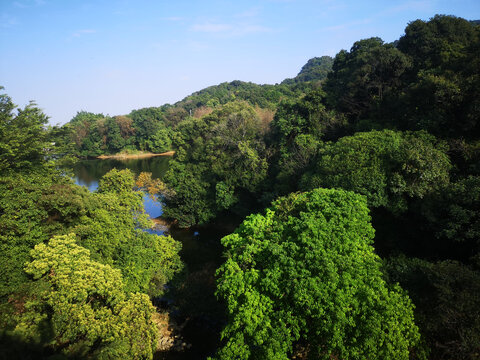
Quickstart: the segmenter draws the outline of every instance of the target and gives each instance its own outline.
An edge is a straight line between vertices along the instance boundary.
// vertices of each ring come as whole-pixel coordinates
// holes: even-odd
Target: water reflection
[[[98,183],[101,177],[114,168],[120,170],[128,168],[137,175],[143,172],[151,172],[153,178],[162,178],[167,170],[170,157],[151,157],[153,158],[134,159],[124,160],[110,159],[100,160],[100,159],[80,161],[73,168],[75,184],[87,187],[91,191],[95,191],[98,187]],[[145,194],[143,200],[146,213],[152,218],[156,218],[162,215],[162,206],[158,198],[149,196]],[[152,232],[163,234],[163,229],[158,230],[153,230]]]

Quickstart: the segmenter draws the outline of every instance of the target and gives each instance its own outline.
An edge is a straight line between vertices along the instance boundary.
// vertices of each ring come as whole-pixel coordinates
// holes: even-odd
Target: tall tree
[[[410,59],[391,44],[386,44],[378,37],[356,41],[349,51],[342,50],[336,55],[333,66],[333,70],[329,75],[325,87],[328,94],[328,101],[335,109],[346,114],[354,122],[371,117],[383,102],[400,83],[402,74],[410,67]]]
[[[404,75],[404,93],[401,97],[398,118],[401,127],[414,130],[424,129],[437,136],[445,138],[452,138],[462,137],[468,139],[477,138],[480,133],[480,127],[477,120],[479,115],[480,81],[480,62],[478,54],[480,47],[480,26],[473,24],[466,20],[452,16],[437,15],[428,21],[417,20],[410,23],[405,30],[405,34],[398,42],[398,49],[410,57],[414,66]]]
[[[164,178],[166,185],[172,189],[172,196],[166,198],[165,216],[178,219],[181,226],[189,226],[206,222],[223,210],[231,209],[236,205],[242,205],[240,198],[251,200],[256,191],[260,188],[267,174],[267,163],[261,121],[256,114],[253,108],[244,102],[232,102],[199,119],[190,119],[183,122],[177,127],[178,135],[174,142],[178,149],[174,158],[170,163],[170,167]]]
[[[31,168],[42,164],[45,160],[46,150],[53,145],[46,143],[46,132],[45,125],[49,118],[32,102],[23,109],[17,109],[16,114],[14,111],[16,107],[9,96],[5,94],[0,94],[0,173],[10,169],[14,170]],[[0,86],[0,91],[4,89]]]
[[[224,345],[218,352],[218,359],[286,359],[302,348],[310,359],[409,359],[412,349],[419,343],[419,334],[413,320],[413,307],[409,299],[398,286],[388,286],[382,278],[379,259],[371,245],[374,234],[364,196],[340,190],[317,189],[311,192],[292,194],[275,202],[264,214],[250,215],[234,233],[222,239],[227,259],[218,271],[218,296],[226,303],[229,319],[222,333]]]

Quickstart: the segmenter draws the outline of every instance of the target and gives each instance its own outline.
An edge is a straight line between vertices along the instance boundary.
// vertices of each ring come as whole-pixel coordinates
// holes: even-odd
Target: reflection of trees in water
[[[153,157],[151,158],[122,160],[114,159],[108,159],[102,160],[98,159],[81,161],[76,164],[73,169],[76,180],[79,185],[85,186],[92,191],[98,187],[98,182],[100,178],[114,168],[120,170],[128,168],[137,175],[143,172],[151,172],[153,178],[162,178],[168,167],[169,157]],[[144,202],[144,206],[147,213],[154,218],[162,214],[161,204],[152,198],[145,197]]]
[[[115,159],[98,160],[100,159],[80,161],[73,168],[75,175],[79,181],[89,186],[100,179],[101,177],[114,168],[120,170],[128,168],[136,174],[143,172],[151,172],[153,178],[162,178],[168,167],[169,157],[154,157],[150,158],[121,160]]]

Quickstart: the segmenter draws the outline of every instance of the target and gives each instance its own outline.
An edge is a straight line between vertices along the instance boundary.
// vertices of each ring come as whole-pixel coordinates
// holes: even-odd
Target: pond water
[[[224,307],[215,299],[215,271],[223,261],[220,239],[234,230],[238,224],[238,220],[227,218],[219,218],[207,227],[199,227],[188,229],[179,229],[171,228],[168,232],[174,239],[182,243],[182,249],[180,255],[187,270],[172,284],[170,292],[166,296],[169,304],[167,309],[175,318],[176,322],[186,324],[181,333],[184,340],[193,346],[188,350],[183,352],[156,353],[155,358],[172,360],[181,359],[203,359],[214,354],[219,342],[219,333],[224,323]],[[73,169],[75,182],[93,191],[97,189],[100,178],[113,168],[120,169],[128,168],[138,175],[141,172],[152,172],[152,177],[162,179],[168,168],[170,157],[153,157],[144,159],[124,160],[109,159],[101,160],[87,160],[78,162]],[[145,194],[144,201],[145,210],[153,219],[162,214],[162,206],[160,202]],[[158,230],[153,231],[161,235],[164,231]]]
[[[98,183],[101,177],[111,170],[115,168],[119,170],[128,168],[137,175],[143,172],[151,172],[153,178],[162,178],[168,169],[168,164],[170,157],[159,156],[149,158],[124,160],[110,159],[99,160],[101,159],[79,161],[73,168],[76,184],[87,187],[91,191],[95,191],[98,187]],[[156,218],[162,215],[162,207],[160,202],[145,193],[144,198],[144,205],[146,213],[152,218]]]

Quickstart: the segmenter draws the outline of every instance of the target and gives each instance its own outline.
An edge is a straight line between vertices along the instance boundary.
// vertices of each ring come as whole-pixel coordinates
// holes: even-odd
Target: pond
[[[98,189],[98,183],[101,177],[111,170],[115,168],[119,170],[128,168],[137,175],[143,172],[151,172],[153,178],[162,178],[168,169],[168,163],[171,157],[161,156],[148,158],[123,160],[111,159],[100,160],[100,159],[80,161],[74,165],[73,169],[75,177],[76,184],[85,186],[91,191]],[[156,218],[162,215],[162,208],[160,202],[155,200],[150,196],[144,195],[144,205],[146,213],[152,218]]]
[[[180,255],[187,270],[177,279],[172,283],[170,292],[166,295],[169,305],[165,309],[175,316],[175,322],[186,324],[180,334],[187,343],[192,344],[191,349],[181,352],[156,353],[155,359],[203,359],[214,354],[219,342],[219,334],[224,322],[224,307],[215,299],[215,271],[223,261],[220,239],[234,230],[238,224],[238,220],[230,218],[219,218],[206,227],[199,227],[188,229],[179,229],[171,228],[168,232],[174,239],[182,243],[182,249]],[[101,177],[114,168],[119,169],[130,169],[137,175],[141,172],[152,172],[152,177],[162,179],[168,168],[170,157],[159,157],[125,160],[108,159],[102,160],[87,160],[78,162],[73,168],[75,182],[79,185],[85,186],[91,191],[96,190]],[[162,204],[146,194],[144,200],[145,211],[154,219],[162,214]],[[159,235],[163,234],[163,230],[156,230]]]

